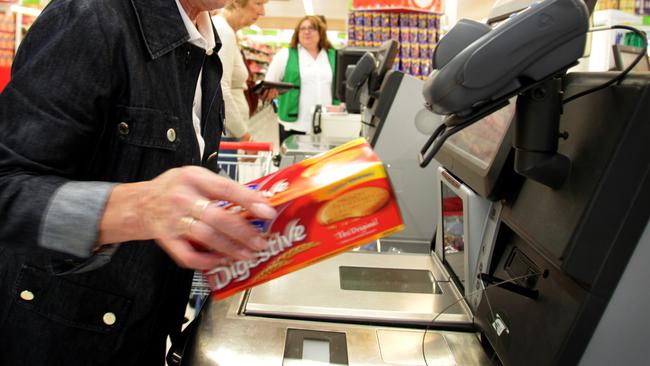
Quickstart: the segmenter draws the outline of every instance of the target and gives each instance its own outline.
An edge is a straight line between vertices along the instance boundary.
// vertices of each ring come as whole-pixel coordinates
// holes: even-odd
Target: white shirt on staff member
[[[278,121],[288,130],[294,130],[313,134],[312,121],[312,115],[314,106],[318,104],[324,105],[328,105],[332,104],[332,71],[326,50],[322,48],[315,60],[304,47],[298,45],[298,57],[301,83],[300,88],[298,119],[294,122],[288,122]],[[280,82],[284,77],[286,67],[289,55],[289,49],[285,48],[280,50],[273,59],[268,69],[265,80],[275,82]]]

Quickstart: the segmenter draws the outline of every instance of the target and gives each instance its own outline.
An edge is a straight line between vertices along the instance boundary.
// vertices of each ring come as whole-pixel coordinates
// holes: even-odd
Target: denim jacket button
[[[20,294],[20,298],[23,300],[27,301],[31,301],[34,300],[35,296],[34,295],[31,291],[25,290],[23,290]]]
[[[115,324],[116,320],[117,320],[115,314],[111,312],[108,312],[104,314],[102,319],[104,323],[105,324],[110,326]]]
[[[169,142],[174,142],[176,139],[176,131],[172,128],[171,128],[167,130],[167,138]]]
[[[122,135],[127,135],[129,132],[129,126],[126,122],[122,122],[118,124],[118,133]]]

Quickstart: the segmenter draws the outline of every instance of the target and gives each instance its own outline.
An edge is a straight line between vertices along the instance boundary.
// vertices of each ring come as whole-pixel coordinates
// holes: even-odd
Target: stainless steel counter
[[[464,302],[457,301],[459,295],[436,262],[429,255],[388,254],[355,252],[348,252],[311,266],[222,301],[208,301],[199,315],[197,329],[186,350],[181,365],[423,365],[491,365],[475,333],[432,330],[424,331],[425,325],[437,316],[437,325],[471,323],[471,317]],[[341,267],[369,268],[373,271],[396,270],[421,270],[429,273],[436,293],[423,294],[422,288],[406,289],[402,292],[384,291],[342,290],[339,275]],[[325,362],[309,361],[306,342],[316,342],[325,349]],[[443,315],[437,313],[447,307]]]
[[[411,365],[415,366],[436,365],[491,365],[480,344],[477,335],[472,333],[437,331],[427,331],[416,329],[297,320],[248,316],[240,313],[240,308],[246,297],[242,294],[223,301],[206,303],[195,337],[186,351],[181,365],[217,365],[222,366],[239,365],[341,365]],[[317,334],[331,334],[344,335],[344,339],[346,362],[336,363],[307,362],[301,359],[286,357],[288,333],[295,330],[302,331],[312,331]]]

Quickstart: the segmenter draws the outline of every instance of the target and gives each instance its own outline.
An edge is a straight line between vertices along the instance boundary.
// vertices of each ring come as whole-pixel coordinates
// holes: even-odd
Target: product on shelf
[[[375,10],[390,11],[409,11],[432,12],[440,12],[442,7],[442,0],[352,0],[352,6],[354,10],[370,10],[377,11]]]
[[[255,81],[263,80],[270,62],[275,51],[270,45],[258,44],[249,40],[246,40],[241,43],[241,48],[247,63],[249,69],[254,76]]]
[[[595,10],[606,10],[610,9],[619,10],[630,13],[640,15],[650,15],[650,0],[599,0],[596,4]]]
[[[440,14],[423,12],[354,11],[349,14],[348,21],[348,45],[359,47],[376,47],[388,39],[394,39],[400,42],[400,51],[397,56],[394,65],[395,69],[422,79],[426,78],[431,71],[431,56],[439,37]]]

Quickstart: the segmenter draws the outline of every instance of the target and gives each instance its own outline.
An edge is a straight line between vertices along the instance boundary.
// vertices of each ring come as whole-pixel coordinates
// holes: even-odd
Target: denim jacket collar
[[[177,7],[174,1],[167,0],[163,1],[139,0],[131,0],[146,47],[153,60],[174,49],[189,40],[189,36]],[[213,30],[216,43],[215,52],[220,49],[221,43],[216,31],[213,25]]]

